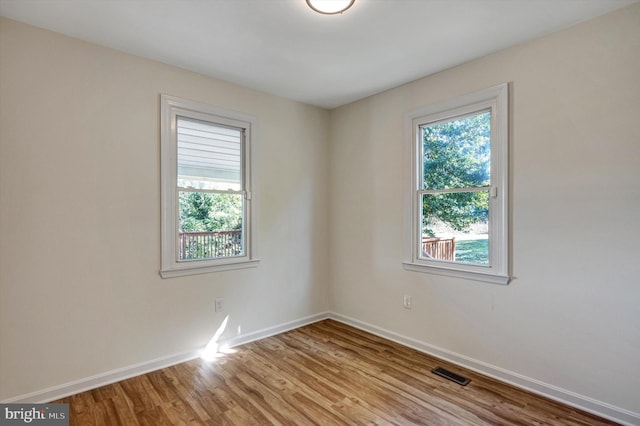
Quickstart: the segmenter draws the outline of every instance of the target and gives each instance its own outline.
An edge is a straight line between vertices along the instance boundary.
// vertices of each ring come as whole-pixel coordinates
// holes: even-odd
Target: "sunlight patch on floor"
[[[214,361],[219,358],[231,353],[236,352],[230,348],[226,344],[222,344],[219,342],[220,338],[225,330],[228,322],[229,316],[227,315],[210,340],[206,346],[200,354],[200,358],[206,361]]]

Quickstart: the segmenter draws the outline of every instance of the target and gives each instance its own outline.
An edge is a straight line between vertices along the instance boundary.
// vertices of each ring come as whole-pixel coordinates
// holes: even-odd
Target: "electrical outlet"
[[[223,299],[221,298],[216,298],[215,301],[215,312],[221,312],[223,309]]]
[[[411,309],[412,307],[412,296],[408,295],[404,295],[403,302],[403,307],[406,309]]]

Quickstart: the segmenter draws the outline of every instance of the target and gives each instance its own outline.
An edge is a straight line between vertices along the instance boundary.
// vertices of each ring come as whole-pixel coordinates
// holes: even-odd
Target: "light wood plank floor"
[[[163,425],[168,424],[219,425],[411,425],[610,425],[615,424],[446,363],[427,355],[332,320],[327,320],[235,348],[235,353],[211,361],[195,360],[65,398],[57,402],[70,404],[70,425]],[[464,387],[432,374],[430,370],[436,366],[441,366],[471,379],[471,383]]]

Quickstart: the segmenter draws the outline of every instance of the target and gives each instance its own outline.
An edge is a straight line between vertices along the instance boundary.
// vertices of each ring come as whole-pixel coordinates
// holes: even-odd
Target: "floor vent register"
[[[433,369],[432,368],[431,372],[465,387],[471,380],[445,369],[441,367],[437,367]]]

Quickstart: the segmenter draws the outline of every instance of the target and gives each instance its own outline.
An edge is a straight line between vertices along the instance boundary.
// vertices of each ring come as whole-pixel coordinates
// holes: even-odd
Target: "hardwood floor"
[[[253,425],[283,424],[289,425],[509,425],[610,425],[614,423],[517,389],[335,321],[327,320],[235,348],[235,352],[211,361],[195,360],[65,398],[57,402],[70,404],[70,425],[76,425]],[[431,373],[437,365],[472,379],[471,383],[463,387]]]

